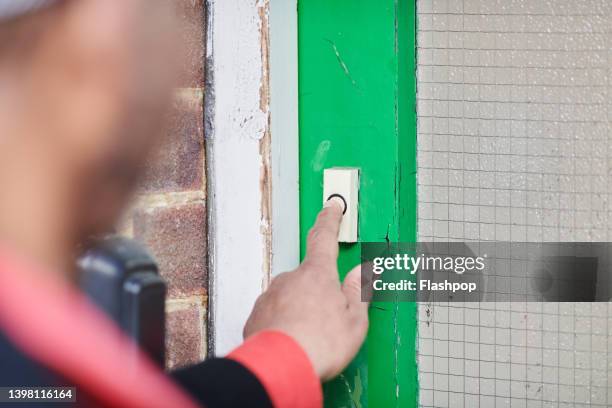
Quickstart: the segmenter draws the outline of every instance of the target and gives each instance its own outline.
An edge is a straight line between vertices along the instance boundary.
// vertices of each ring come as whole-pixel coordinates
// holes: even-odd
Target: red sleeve
[[[319,379],[307,355],[300,345],[291,337],[279,331],[263,331],[247,339],[244,343],[229,354],[227,358],[237,361],[251,371],[263,385],[276,408],[317,408],[322,407],[322,391]]]

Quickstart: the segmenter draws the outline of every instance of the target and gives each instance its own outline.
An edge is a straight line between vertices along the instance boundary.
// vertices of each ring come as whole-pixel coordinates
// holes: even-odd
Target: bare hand
[[[339,374],[356,354],[364,340],[368,325],[368,303],[361,301],[360,265],[353,269],[341,284],[338,277],[337,265],[338,249],[337,237],[342,216],[343,205],[333,198],[319,214],[316,222],[308,235],[306,259],[295,271],[280,274],[274,279],[267,290],[258,299],[244,329],[245,338],[259,331],[269,329],[281,331],[289,335],[300,344],[307,354],[316,371],[322,380],[328,380]]]

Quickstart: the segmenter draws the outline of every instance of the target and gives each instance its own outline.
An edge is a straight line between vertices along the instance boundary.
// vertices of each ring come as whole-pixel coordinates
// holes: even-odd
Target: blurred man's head
[[[13,18],[0,20],[0,182],[5,186],[10,183],[15,195],[23,193],[23,201],[35,199],[36,195],[26,189],[40,188],[40,199],[55,205],[55,201],[63,201],[72,220],[73,237],[83,238],[111,227],[125,204],[143,161],[160,131],[161,120],[169,98],[174,76],[175,49],[172,10],[167,0],[55,0],[47,7]],[[24,204],[23,213],[27,214],[29,204]],[[18,211],[9,207],[0,210]]]

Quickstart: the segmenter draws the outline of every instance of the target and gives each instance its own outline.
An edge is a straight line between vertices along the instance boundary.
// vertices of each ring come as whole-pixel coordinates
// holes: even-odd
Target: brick
[[[168,294],[170,298],[206,294],[207,271],[206,258],[207,247],[206,242],[206,213],[204,203],[136,210],[134,217],[134,236],[148,247],[157,260],[161,274],[165,279],[168,285]]]
[[[196,190],[202,189],[204,182],[204,146],[203,113],[202,100],[194,95],[176,97],[169,115],[167,129],[164,133],[164,139],[147,165],[145,175],[140,187],[142,192],[174,192]]]
[[[185,56],[184,61],[184,65],[179,82],[179,86],[186,88],[204,87],[204,71],[205,39],[205,16],[203,0],[178,0],[177,5],[177,14],[180,20],[179,27],[179,33]]]
[[[195,363],[201,360],[202,324],[200,317],[199,308],[197,304],[193,304],[181,309],[168,311],[166,315],[166,368],[171,369]]]

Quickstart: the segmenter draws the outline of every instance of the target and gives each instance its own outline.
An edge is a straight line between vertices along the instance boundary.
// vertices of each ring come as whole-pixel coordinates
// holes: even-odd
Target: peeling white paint
[[[262,61],[261,26],[258,3],[240,0],[210,0],[208,4],[207,84],[206,95],[208,169],[210,209],[210,227],[209,231],[211,278],[210,284],[211,296],[212,351],[217,355],[225,354],[242,341],[242,328],[262,287],[262,282],[268,274],[265,253],[269,251],[262,229],[262,192],[260,186],[260,174],[263,161],[260,152],[260,140],[265,136],[268,124],[267,107],[261,108],[261,86],[265,73]]]

